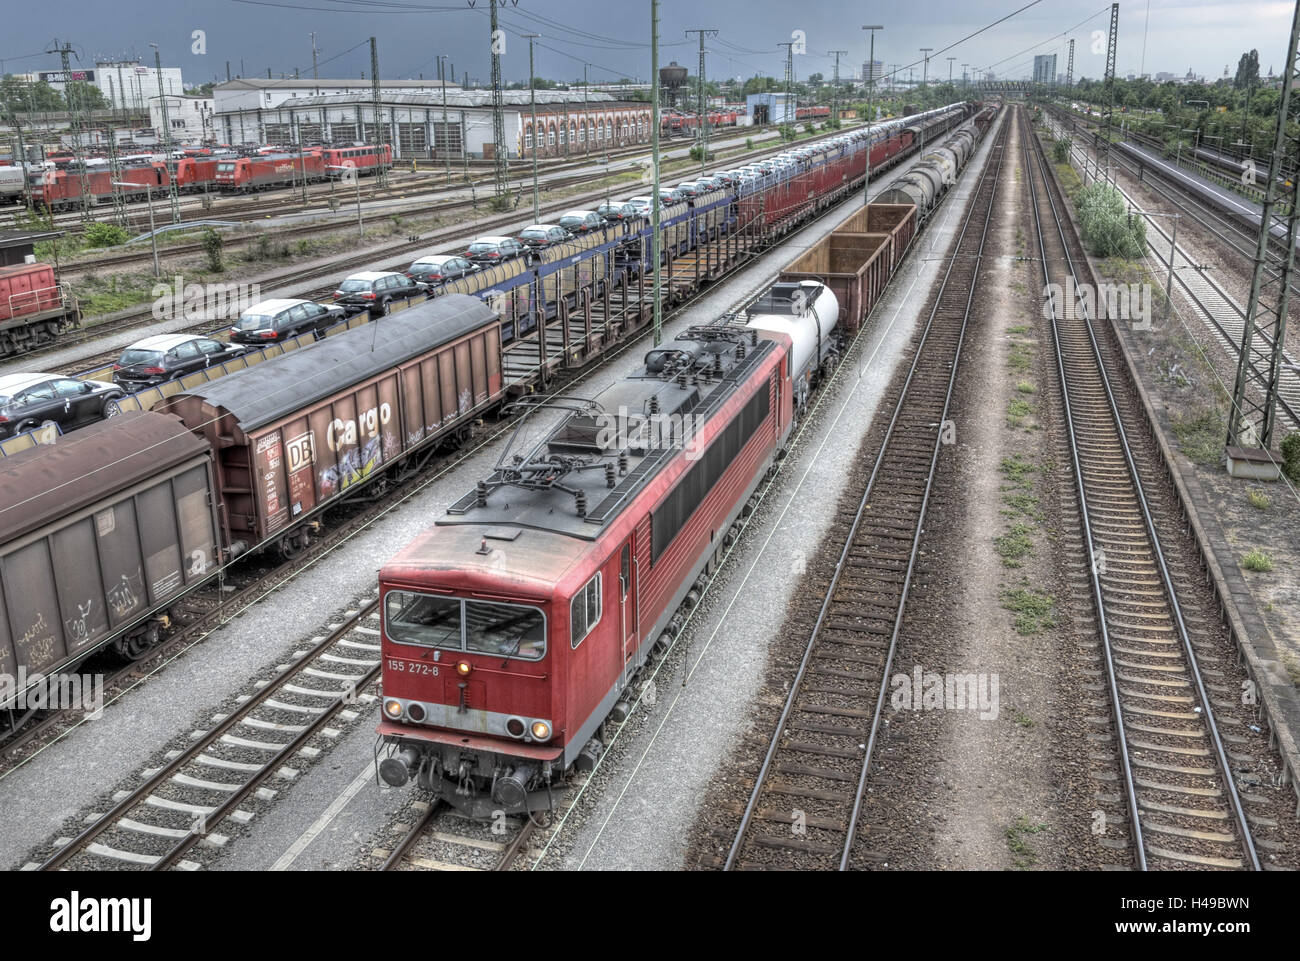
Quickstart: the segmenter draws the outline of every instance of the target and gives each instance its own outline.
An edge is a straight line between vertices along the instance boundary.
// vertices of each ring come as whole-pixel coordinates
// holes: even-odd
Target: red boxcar
[[[572,413],[533,450],[516,458],[504,453],[495,472],[385,566],[380,575],[383,612],[382,778],[396,787],[415,777],[421,787],[473,816],[550,808],[552,789],[572,765],[592,763],[602,747],[595,736],[659,641],[675,633],[698,578],[716,566],[732,529],[790,433],[789,337],[760,341],[754,329],[719,326],[696,328],[646,354],[646,368],[608,388],[593,401],[560,401]]]
[[[217,453],[216,469],[225,544],[233,556],[276,541],[289,554],[305,545],[304,523],[352,486],[458,430],[502,399],[499,318],[482,300],[452,294],[404,312],[378,333],[369,324],[280,358],[186,390],[157,404],[154,410],[176,414],[190,429],[206,438]]]

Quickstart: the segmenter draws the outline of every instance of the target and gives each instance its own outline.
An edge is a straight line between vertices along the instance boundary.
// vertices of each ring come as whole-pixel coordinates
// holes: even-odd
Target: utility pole
[[[58,53],[60,57],[69,109],[73,144],[73,152],[79,171],[78,175],[82,205],[82,221],[91,219],[91,211],[93,200],[90,190],[89,172],[85,163],[84,152],[85,121],[81,108],[81,97],[72,95],[71,64],[72,45],[68,43],[60,44],[55,38],[52,48],[45,53]]]
[[[172,223],[176,224],[180,222],[179,202],[176,184],[176,164],[172,156],[173,147],[170,129],[169,113],[162,79],[160,51],[157,44],[150,43],[155,52],[155,61],[161,111],[161,117],[164,135],[165,164],[168,174],[168,184]]]
[[[590,154],[590,143],[591,135],[589,109],[589,95],[588,64],[584,62],[584,119],[583,123],[584,135],[584,153],[588,158]]]
[[[505,140],[500,53],[504,37],[498,26],[498,5],[501,0],[490,0],[490,39],[494,153],[495,187],[495,198],[498,205],[504,205],[508,190],[508,165]],[[470,0],[471,7],[475,0]]]
[[[923,54],[924,60],[922,85],[922,106],[926,106],[926,96],[928,92],[928,66],[930,57],[929,55],[934,48],[919,48]]]
[[[1066,77],[1066,86],[1068,90],[1073,87],[1073,82],[1075,40],[1070,38],[1068,52],[1068,63]]]
[[[541,34],[530,33],[521,35],[529,41],[530,96],[532,128],[533,132],[533,219],[534,223],[540,222],[540,210],[538,176],[538,157],[540,145],[540,136],[537,123],[534,64],[534,39],[539,38]]]
[[[9,112],[11,120],[16,132],[19,155],[17,163],[21,173],[22,187],[22,195],[25,204],[29,210],[33,207],[28,189],[27,170],[27,156],[21,124],[18,118],[18,114],[11,104]]]
[[[709,132],[708,126],[707,99],[705,89],[705,68],[706,64],[705,39],[710,36],[715,36],[720,32],[716,29],[689,29],[684,32],[688,38],[691,34],[699,34],[699,61],[697,78],[698,94],[699,130],[699,141],[701,148],[701,176],[705,176],[705,169],[707,161]]]
[[[449,187],[451,183],[450,164],[450,141],[448,125],[447,104],[447,55],[438,55],[437,59],[438,63],[439,76],[442,87],[442,126],[443,148],[445,160],[446,178]],[[435,138],[435,153],[437,148],[437,138]],[[465,146],[462,142],[462,151]]]
[[[968,73],[969,63],[962,63],[963,71],[963,88],[967,88],[969,85],[969,71]]]
[[[311,32],[310,35],[312,49],[313,79],[314,81],[318,80],[318,55],[316,43],[316,32]],[[314,91],[319,95],[319,88]]]
[[[949,85],[951,86],[953,82],[953,64],[956,58],[951,56],[946,58],[949,63]]]
[[[121,189],[117,184],[122,180],[121,166],[117,146],[115,133],[110,122],[107,126],[110,166],[111,183],[113,187],[113,196],[114,221],[120,226],[126,227],[128,221],[125,198]]]
[[[1285,343],[1290,294],[1300,223],[1300,177],[1291,177],[1288,185],[1275,175],[1267,178],[1256,248],[1252,280],[1229,419],[1227,466],[1233,476],[1257,477],[1265,464],[1276,480],[1278,463],[1268,452],[1273,445],[1278,392]],[[1274,169],[1280,168],[1288,147],[1288,132],[1300,118],[1300,97],[1296,88],[1300,73],[1300,4],[1295,5],[1274,138]],[[1285,230],[1285,251],[1274,250],[1271,240],[1280,227]],[[1257,456],[1240,459],[1233,448],[1243,448]]]
[[[784,121],[783,126],[783,133],[787,129],[793,134],[794,129],[793,90],[793,42],[778,43],[778,47],[785,47],[787,52],[785,71],[785,83],[786,99],[783,114]]]
[[[835,57],[832,117],[833,123],[831,128],[838,129],[840,118],[838,107],[838,94],[840,83],[839,63],[841,55],[847,55],[849,51],[841,50],[834,50],[827,53]],[[868,76],[874,76],[874,63],[868,63]]]
[[[1106,180],[1110,179],[1109,161],[1110,133],[1113,115],[1119,3],[1112,3],[1109,33],[1108,50],[1104,80],[1107,102],[1103,119],[1103,134],[1095,139],[1095,157],[1097,166]]]
[[[371,68],[372,108],[376,134],[374,146],[378,148],[386,144],[387,132],[383,130],[381,122],[382,112],[382,97],[379,74],[379,69],[376,37],[369,37]],[[378,186],[386,187],[388,183],[386,166],[380,163],[377,167]]]
[[[871,140],[872,106],[874,87],[874,32],[884,30],[883,25],[864,25],[862,29],[868,31],[870,36],[869,68],[868,75],[867,120],[867,152],[864,180],[864,205],[870,201],[871,154],[872,138]]]
[[[659,0],[651,0],[651,26],[652,54],[651,75],[652,97],[652,158],[653,174],[652,197],[652,225],[653,299],[653,345],[657,347],[662,341],[661,251],[660,150],[660,115],[658,34],[659,26]]]

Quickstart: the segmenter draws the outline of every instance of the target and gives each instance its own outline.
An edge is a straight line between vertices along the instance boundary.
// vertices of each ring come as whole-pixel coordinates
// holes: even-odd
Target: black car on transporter
[[[333,295],[335,305],[343,308],[348,315],[369,311],[373,318],[390,313],[392,303],[428,297],[429,286],[402,273],[377,271],[370,271],[352,275],[343,281]]]
[[[248,347],[223,343],[207,337],[184,335],[158,335],[138,342],[126,348],[115,364],[112,375],[115,382],[128,391],[137,392],[221,363],[247,352]]]
[[[108,402],[123,397],[123,390],[116,385],[94,380],[84,381],[58,375],[38,373],[19,373],[0,376],[0,440],[54,422],[65,432],[104,419]]]
[[[242,312],[230,331],[231,343],[262,346],[280,342],[307,332],[319,334],[347,318],[346,311],[341,307],[296,299],[273,299],[254,304]]]

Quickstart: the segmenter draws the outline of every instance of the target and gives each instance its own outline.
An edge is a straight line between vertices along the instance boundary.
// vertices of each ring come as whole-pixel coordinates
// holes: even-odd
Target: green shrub
[[[210,272],[219,273],[224,271],[224,265],[222,256],[223,244],[223,239],[212,227],[206,227],[203,233],[201,241],[205,254],[208,260],[208,268]]]
[[[755,142],[753,138],[747,138],[745,146],[747,150],[751,150],[755,149]]]
[[[1283,455],[1283,472],[1293,483],[1300,484],[1300,432],[1294,432],[1287,435],[1281,443],[1281,451]]]
[[[128,238],[128,232],[120,226],[114,224],[99,222],[93,222],[87,226],[84,235],[87,247],[100,248],[116,246],[125,243]]]
[[[1057,163],[1068,163],[1070,156],[1071,142],[1068,138],[1055,141],[1053,148],[1053,160]]]
[[[1271,560],[1268,555],[1258,550],[1252,550],[1243,556],[1242,565],[1247,571],[1262,573],[1267,573],[1273,571],[1273,565]]]
[[[1107,183],[1095,183],[1078,192],[1076,199],[1079,220],[1085,244],[1094,255],[1105,257],[1120,257],[1136,260],[1145,254],[1145,221],[1140,217],[1130,216],[1121,194]]]

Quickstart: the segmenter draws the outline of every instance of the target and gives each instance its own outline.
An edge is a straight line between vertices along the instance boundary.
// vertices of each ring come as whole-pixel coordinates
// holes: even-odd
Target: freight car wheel
[[[161,640],[157,622],[151,622],[146,629],[129,636],[120,639],[114,643],[114,649],[122,657],[130,661],[139,660],[148,654]]]

